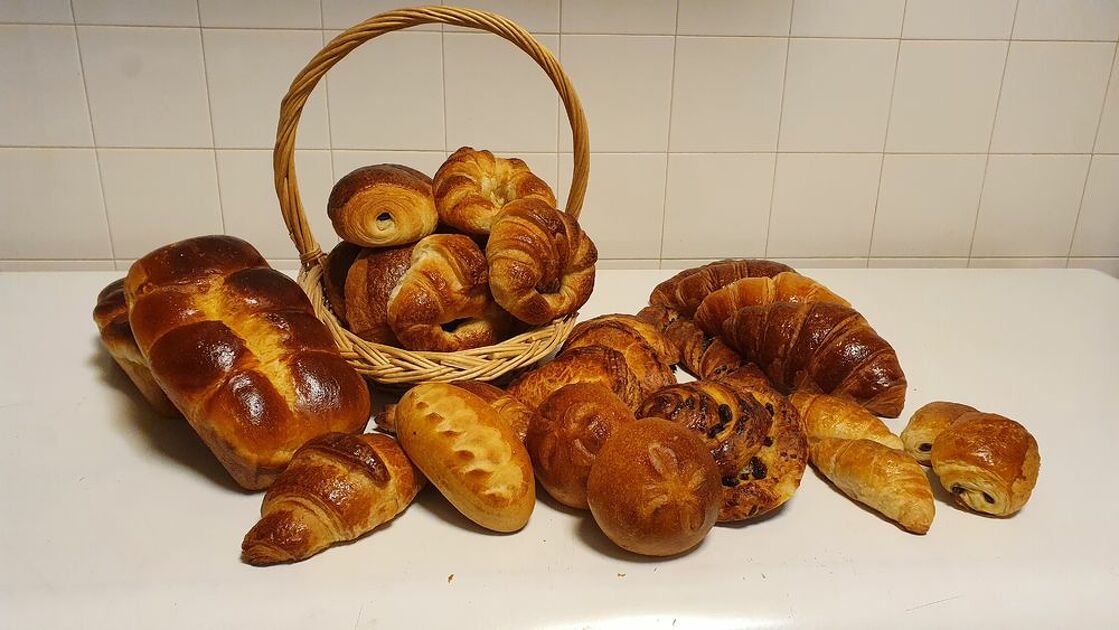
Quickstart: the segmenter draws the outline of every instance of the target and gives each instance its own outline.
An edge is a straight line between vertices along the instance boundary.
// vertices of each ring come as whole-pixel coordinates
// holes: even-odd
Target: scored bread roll
[[[451,154],[434,176],[434,191],[437,210],[442,222],[465,233],[478,236],[489,235],[494,219],[507,204],[522,199],[538,199],[551,206],[557,205],[549,185],[531,172],[524,160],[495,157],[491,151],[462,147]]]
[[[978,410],[965,404],[943,401],[934,401],[919,408],[910,419],[900,436],[906,451],[920,463],[930,465],[932,449],[936,439],[942,432],[964,414],[977,412]]]
[[[389,345],[400,345],[388,321],[388,300],[393,290],[410,267],[414,245],[409,244],[397,247],[362,250],[350,268],[345,283],[345,308],[350,330],[362,339]]]
[[[526,441],[529,427],[539,421],[539,414],[500,388],[481,381],[457,381],[453,385],[470,392],[481,398],[493,407],[500,417],[510,428],[522,443]],[[374,420],[380,430],[396,434],[396,404],[387,404],[382,411],[375,415]]]
[[[458,511],[480,526],[499,532],[513,532],[527,525],[535,503],[535,483],[529,455],[515,434],[490,405],[474,394],[449,384],[429,383],[415,386],[402,397],[396,409],[397,438],[413,462]]]
[[[682,553],[697,546],[715,524],[721,502],[718,468],[703,442],[693,431],[658,417],[621,425],[603,445],[591,468],[587,485],[587,499],[593,518],[608,538],[623,549],[643,555],[666,556]]]
[[[431,180],[427,175],[409,167],[396,164],[380,164],[356,169],[339,180],[332,189],[328,203],[328,214],[338,235],[345,241],[364,247],[382,247],[412,243],[434,232],[438,221],[438,215],[435,208]]]
[[[1039,473],[1040,459],[1037,441],[1023,425],[1003,416],[989,413],[971,412],[961,416],[935,439],[931,453],[932,468],[943,487],[951,492],[956,502],[976,511],[995,516],[1008,516],[1020,510],[1030,498]]]

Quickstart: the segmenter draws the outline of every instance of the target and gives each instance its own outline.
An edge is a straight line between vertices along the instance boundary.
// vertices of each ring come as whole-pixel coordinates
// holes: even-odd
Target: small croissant
[[[259,566],[303,560],[324,550],[335,543],[352,540],[391,520],[409,505],[423,485],[424,479],[393,438],[382,434],[355,435],[342,433],[327,433],[311,440],[297,451],[287,468],[278,477],[265,495],[261,510],[262,518],[246,535],[242,544],[242,558],[246,563]]]
[[[810,440],[826,438],[857,439],[867,439],[896,450],[903,450],[903,442],[877,417],[853,401],[829,395],[804,392],[796,392],[789,398],[798,411]]]

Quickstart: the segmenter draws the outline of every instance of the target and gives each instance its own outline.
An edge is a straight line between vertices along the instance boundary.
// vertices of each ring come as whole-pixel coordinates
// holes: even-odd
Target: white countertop
[[[98,291],[118,273],[0,273],[0,566],[0,628],[278,628],[771,627],[960,626],[1098,627],[1119,625],[1119,499],[1117,495],[1119,427],[1119,280],[1088,270],[834,270],[805,271],[851,301],[896,349],[910,384],[905,415],[887,423],[898,432],[914,409],[933,399],[951,399],[1013,417],[1027,426],[1039,441],[1042,465],[1033,499],[1017,517],[1001,520],[966,513],[938,498],[936,520],[927,536],[913,536],[853,503],[808,471],[799,493],[774,516],[742,526],[716,527],[695,553],[668,561],[645,560],[619,552],[599,533],[588,515],[569,513],[542,499],[526,529],[514,535],[492,535],[474,528],[429,487],[398,520],[366,537],[295,565],[255,569],[238,561],[240,540],[257,518],[261,495],[240,492],[186,424],[154,416],[100,347],[90,313]],[[639,309],[652,286],[670,271],[602,271],[583,316]]]

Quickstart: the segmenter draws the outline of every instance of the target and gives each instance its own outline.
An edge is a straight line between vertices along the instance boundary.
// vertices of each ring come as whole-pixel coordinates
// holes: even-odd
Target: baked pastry
[[[449,384],[428,383],[415,386],[402,397],[396,409],[397,435],[405,451],[420,470],[462,514],[480,526],[499,532],[511,532],[521,529],[528,521],[535,503],[535,483],[529,455],[514,433],[489,404],[474,394]]]
[[[944,488],[950,491],[957,502],[973,510],[995,516],[1008,516],[1020,510],[1029,499],[1036,483],[1040,465],[1038,446],[1034,437],[1019,423],[998,414],[973,412],[962,415],[936,438],[931,453],[932,468]]]
[[[290,464],[271,486],[263,499],[260,521],[247,533],[242,543],[242,559],[249,564],[264,565],[303,560],[324,550],[333,544],[358,538],[392,519],[407,508],[425,482],[395,440],[383,434],[364,434],[328,433],[313,439],[296,451]]]
[[[109,284],[98,295],[93,317],[98,327],[102,345],[118,365],[125,373],[156,412],[165,417],[181,417],[180,412],[168,398],[151,373],[147,361],[140,351],[133,336],[128,317],[128,311],[124,293],[124,280],[120,279]]]
[[[664,332],[670,324],[680,318],[679,312],[673,309],[661,306],[650,306],[642,307],[642,309],[634,316],[639,320],[651,325],[659,331]]]
[[[659,328],[632,315],[620,314],[607,314],[580,322],[571,331],[563,349],[588,345],[603,345],[615,348],[621,348],[637,341],[644,342],[654,351],[658,360],[665,365],[673,365],[679,362],[679,349],[663,334],[663,328]]]
[[[678,350],[681,358],[680,364],[687,372],[700,379],[716,378],[729,373],[743,366],[745,362],[741,355],[731,348],[719,337],[706,336],[690,318],[678,318],[668,325],[664,334]]]
[[[492,345],[509,335],[513,328],[513,320],[490,300],[486,259],[475,242],[463,234],[436,234],[425,238],[413,247],[409,267],[390,293],[387,304],[387,318],[391,328],[403,347],[408,349],[447,352]]]
[[[560,503],[578,509],[587,509],[587,480],[592,465],[600,449],[619,427],[635,421],[633,412],[607,387],[594,383],[575,383],[561,388],[545,400],[541,406],[539,418],[531,427],[527,444],[537,479],[549,494]]]
[[[639,339],[632,339],[627,343],[612,344],[608,343],[596,343],[592,336],[583,336],[572,344],[565,345],[566,352],[582,347],[602,346],[614,349],[622,354],[631,372],[642,391],[647,394],[666,386],[676,383],[676,377],[670,365],[659,360],[659,356],[650,345]]]
[[[270,268],[257,251],[246,242],[226,235],[192,238],[162,247],[134,262],[124,283],[129,308],[129,318],[138,347],[148,360],[153,376],[234,479],[246,489],[265,489],[286,466],[295,450],[313,437],[328,432],[360,432],[369,418],[370,402],[367,384],[339,353],[326,327],[317,319],[304,292],[291,278]]]
[[[777,302],[830,302],[850,307],[848,302],[812,279],[793,272],[783,272],[771,277],[758,277],[744,278],[731,283],[711,293],[701,301],[695,312],[694,318],[697,325],[709,335],[721,335],[723,322],[741,308],[747,306],[759,306]]]
[[[399,342],[388,321],[388,300],[393,290],[410,267],[414,245],[410,244],[404,246],[374,249],[362,249],[350,268],[344,285],[346,317],[350,331],[364,339],[378,343],[397,346]]]
[[[438,219],[433,197],[432,180],[424,174],[407,166],[395,164],[382,164],[359,168],[346,175],[335,184],[329,197],[327,211],[337,233],[345,241],[364,247],[383,247],[413,243],[434,232]]]
[[[789,399],[797,409],[809,440],[828,438],[851,439],[867,439],[896,450],[903,450],[902,440],[892,432],[881,420],[853,401],[829,395],[804,392],[794,392]]]
[[[682,553],[697,546],[715,524],[721,502],[718,470],[705,445],[693,431],[663,419],[652,418],[622,425],[601,448],[588,476],[587,500],[594,519],[607,537],[624,549],[644,555],[665,556]]]
[[[849,497],[874,509],[910,532],[923,534],[928,531],[935,515],[935,509],[931,487],[922,467],[906,453],[867,439],[825,438],[811,441],[810,448],[811,459],[818,471],[837,488]]]
[[[531,325],[541,325],[573,313],[587,301],[593,289],[597,256],[595,245],[572,217],[539,199],[529,198],[510,202],[494,219],[485,250],[490,269],[489,284],[495,301],[518,319]]]
[[[794,271],[791,267],[773,261],[758,259],[726,259],[683,271],[656,286],[650,296],[650,305],[674,309],[687,317],[692,317],[696,309],[705,297],[716,290],[737,280],[748,277],[763,277],[774,276],[780,273]]]
[[[349,325],[346,314],[345,289],[348,275],[351,268],[363,250],[359,246],[340,240],[325,258],[323,265],[322,283],[329,307],[343,325]]]
[[[901,437],[905,450],[920,463],[930,465],[932,447],[937,437],[949,426],[965,413],[977,412],[978,410],[970,406],[958,403],[943,401],[936,401],[924,405],[915,412],[902,432]]]
[[[552,207],[556,207],[556,199],[550,187],[541,179],[533,174],[522,160],[495,157],[490,151],[461,147],[448,158],[435,174],[434,187],[436,206],[442,222],[470,235],[488,235],[496,215],[509,203],[521,199],[537,199]]]
[[[747,361],[755,363],[765,372],[774,386],[786,392],[796,389],[821,392],[852,399],[877,415],[897,417],[903,409],[907,383],[893,348],[875,332],[861,315],[851,308],[827,302],[798,303],[777,302],[767,305],[742,308],[724,323],[723,339]]]
[[[539,421],[539,414],[522,403],[503,390],[486,382],[478,381],[458,381],[453,385],[470,392],[487,402],[498,414],[502,421],[506,423],[523,444],[527,440],[528,428]],[[387,404],[383,410],[374,416],[374,421],[380,430],[391,433],[396,433],[396,404]]]
[[[649,392],[645,390],[631,371],[623,355],[617,351],[603,346],[588,346],[569,350],[555,359],[517,377],[506,389],[509,393],[532,409],[538,409],[545,399],[565,385],[584,382],[597,383],[608,387],[631,409],[635,409]]]

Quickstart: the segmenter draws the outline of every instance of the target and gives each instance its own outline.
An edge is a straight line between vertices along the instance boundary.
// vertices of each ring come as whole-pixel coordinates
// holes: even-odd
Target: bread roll
[[[413,243],[434,232],[439,219],[434,203],[431,179],[423,173],[406,166],[394,164],[382,164],[356,169],[339,180],[332,189],[328,203],[328,214],[338,235],[345,241],[364,247],[383,247]]]
[[[937,436],[964,414],[979,411],[970,406],[952,402],[936,401],[924,405],[915,412],[901,434],[901,439],[904,445],[906,452],[919,462],[926,465],[930,465],[932,448]]]
[[[527,525],[535,503],[535,483],[531,464],[527,451],[510,428],[484,400],[466,390],[447,384],[429,383],[415,386],[403,396],[396,409],[397,436],[405,451],[420,470],[462,514],[480,526],[499,532],[513,532]]]
[[[437,209],[442,222],[465,233],[478,236],[489,235],[494,218],[507,204],[522,199],[537,199],[555,208],[556,202],[553,192],[547,184],[532,173],[525,162],[517,158],[507,159],[496,157],[490,151],[461,147],[448,158],[434,176],[434,190]]]
[[[506,423],[522,443],[526,441],[529,427],[539,421],[539,414],[500,388],[481,381],[456,381],[454,385],[476,395],[488,403],[498,414],[502,421]],[[380,430],[390,433],[396,433],[396,404],[387,404],[382,411],[375,415],[374,420]]]
[[[950,491],[957,502],[975,511],[995,516],[1009,516],[1019,511],[1029,499],[1037,480],[1040,464],[1038,446],[1034,437],[1019,423],[998,414],[973,412],[962,415],[936,438],[931,453],[932,468],[944,488]]]
[[[718,470],[706,446],[694,432],[664,419],[645,419],[622,425],[602,446],[588,476],[587,500],[594,519],[609,539],[626,550],[643,555],[666,556],[682,553],[697,546],[715,524],[721,502]]]

